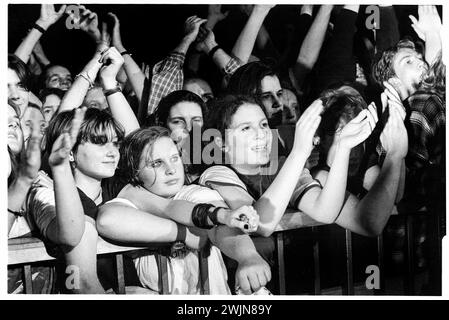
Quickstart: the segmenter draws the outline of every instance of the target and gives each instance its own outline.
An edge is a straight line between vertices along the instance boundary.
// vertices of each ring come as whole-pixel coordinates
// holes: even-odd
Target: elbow
[[[270,237],[273,233],[275,229],[275,227],[264,225],[259,225],[259,227],[256,233],[261,236],[264,237]]]
[[[111,216],[110,215],[99,212],[99,213],[96,220],[96,228],[100,236],[108,236],[113,228],[114,222]]]
[[[61,245],[67,246],[73,248],[77,246],[81,241],[82,237],[82,233],[80,234],[72,232],[68,232],[70,233],[60,233],[58,237],[57,242],[60,246]]]

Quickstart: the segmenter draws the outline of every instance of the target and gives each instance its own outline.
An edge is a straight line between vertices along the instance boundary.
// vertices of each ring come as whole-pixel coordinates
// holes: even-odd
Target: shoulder
[[[216,201],[224,201],[220,195],[217,191],[211,189],[200,185],[189,185],[184,187],[178,192],[174,198],[174,200],[184,200],[196,203],[206,203]]]
[[[199,180],[199,184],[209,186],[212,184],[225,185],[234,185],[242,187],[246,190],[246,186],[245,185],[234,171],[228,167],[224,166],[212,166],[204,171]]]

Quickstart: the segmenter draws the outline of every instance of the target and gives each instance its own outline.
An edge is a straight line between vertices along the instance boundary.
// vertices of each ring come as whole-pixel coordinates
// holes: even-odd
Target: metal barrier
[[[56,259],[48,254],[43,242],[37,238],[29,237],[8,239],[8,268],[20,267],[23,268],[24,278],[24,292],[28,294],[33,292],[32,276],[31,271],[31,264],[46,261],[56,261]],[[97,255],[110,254],[115,254],[115,261],[117,284],[116,293],[121,294],[125,294],[125,282],[123,256],[125,253],[133,251],[147,251],[150,249],[155,256],[158,266],[160,294],[169,294],[169,288],[167,264],[168,257],[161,252],[162,245],[154,248],[130,247],[114,245],[100,238],[97,243]],[[200,253],[199,256],[201,291],[204,295],[209,293],[208,270],[207,258]]]
[[[320,254],[319,239],[318,234],[322,224],[315,221],[305,214],[297,211],[287,211],[277,227],[274,234],[276,241],[279,289],[281,295],[286,294],[285,256],[284,232],[290,230],[310,228],[313,236],[312,248],[313,252],[313,264],[314,288],[312,294],[321,295]],[[46,252],[43,242],[35,238],[19,238],[8,240],[8,266],[22,266],[24,273],[24,283],[25,293],[32,292],[31,270],[30,263],[55,259]],[[406,240],[404,248],[405,256],[404,295],[415,295],[414,247],[413,224],[415,217],[419,214],[427,215],[425,211],[412,214],[395,216],[395,219],[405,219]],[[130,251],[141,250],[148,250],[148,248],[127,247],[114,245],[99,238],[97,249],[98,254],[115,254],[118,287],[116,293],[125,294],[125,288],[123,262],[123,254]],[[345,272],[342,291],[344,295],[354,295],[353,254],[353,239],[352,234],[349,230],[345,230]],[[156,250],[154,251],[158,265],[161,294],[168,294],[169,290],[168,281],[167,256]],[[385,294],[385,289],[384,238],[381,234],[377,239],[377,258],[380,274],[380,288],[373,293],[379,295]],[[200,253],[199,258],[201,294],[209,294],[208,264],[207,259]],[[430,241],[436,246],[435,266],[433,272],[438,280],[441,276],[441,244],[438,232]],[[439,230],[437,221],[432,230]],[[433,218],[428,216],[429,224],[433,224]]]

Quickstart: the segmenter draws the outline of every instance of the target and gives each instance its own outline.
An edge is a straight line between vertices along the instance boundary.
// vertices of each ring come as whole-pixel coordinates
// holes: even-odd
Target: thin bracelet
[[[42,27],[36,23],[33,25],[33,28],[37,30],[43,34],[47,31]]]
[[[8,212],[9,212],[16,216],[23,216],[24,214],[24,210],[14,211],[8,208],[7,207]]]
[[[218,49],[220,49],[222,48],[218,45],[215,46],[215,47],[210,50],[208,54],[211,59],[212,59],[214,55]]]
[[[117,85],[117,87],[112,89],[104,90],[103,91],[104,95],[107,97],[111,95],[116,93],[121,92],[121,90],[120,86]]]
[[[90,90],[93,86],[93,83],[90,78],[88,74],[87,73],[87,72],[83,73],[80,73],[75,76],[75,80],[77,77],[81,77],[86,80],[89,84],[89,88]]]
[[[123,56],[126,55],[132,56],[132,54],[125,50],[125,51],[119,53]]]

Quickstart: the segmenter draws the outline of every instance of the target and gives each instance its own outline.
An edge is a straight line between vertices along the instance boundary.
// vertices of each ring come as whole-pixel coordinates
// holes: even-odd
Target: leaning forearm
[[[16,48],[15,54],[17,57],[25,63],[28,63],[29,59],[34,47],[41,37],[42,33],[36,29],[32,28],[26,37],[21,43],[17,49]]]
[[[293,152],[289,155],[274,181],[254,205],[255,208],[260,217],[260,224],[257,233],[267,237],[272,233],[282,217],[288,205],[293,192],[305,165],[307,158],[308,157],[298,152],[292,151]]]
[[[148,245],[155,243],[172,242],[176,240],[178,231],[176,223],[168,219],[158,217],[146,212],[125,206],[111,204],[107,204],[100,208],[96,223],[97,229],[100,235],[112,240],[126,243],[130,243]]]
[[[212,243],[220,249],[226,256],[239,262],[245,259],[253,253],[257,254],[257,252],[253,242],[249,236],[238,230],[234,228],[230,228],[226,226],[219,226],[213,230],[213,237],[210,237]]]
[[[76,246],[79,242],[84,232],[85,220],[83,207],[81,203],[75,182],[72,175],[71,169],[68,163],[52,169],[54,186],[55,199],[56,219],[58,234],[60,239],[69,239],[65,241],[72,246]]]

